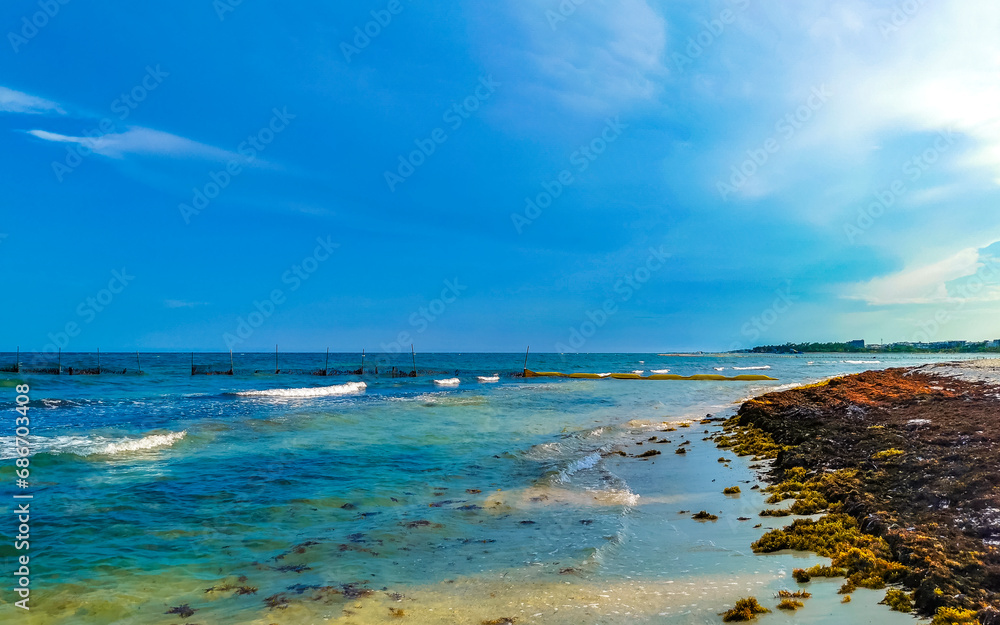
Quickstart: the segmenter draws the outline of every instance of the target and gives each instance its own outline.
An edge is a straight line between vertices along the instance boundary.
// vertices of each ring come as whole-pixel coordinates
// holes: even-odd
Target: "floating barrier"
[[[606,378],[636,380],[714,380],[737,381],[772,381],[778,379],[765,375],[745,374],[729,377],[717,374],[696,374],[689,376],[683,376],[675,374],[652,374],[646,377],[635,373],[612,373],[608,374],[586,373],[538,372],[525,369],[523,374],[525,378],[538,377],[551,377],[585,379],[602,379]]]

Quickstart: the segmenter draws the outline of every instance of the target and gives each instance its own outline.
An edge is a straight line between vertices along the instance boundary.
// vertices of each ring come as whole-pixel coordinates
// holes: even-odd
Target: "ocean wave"
[[[536,461],[544,461],[558,458],[563,454],[562,446],[557,442],[549,442],[535,445],[528,449],[524,454],[525,458]]]
[[[640,375],[645,372],[643,371],[645,370],[633,370],[632,373],[639,375]]]
[[[456,386],[460,384],[460,378],[449,378],[447,379],[435,379],[433,382],[438,385],[443,386]]]
[[[731,367],[735,370],[767,370],[771,369],[771,365],[765,365],[763,366],[735,367]]]
[[[363,392],[368,386],[363,382],[349,382],[344,384],[319,387],[256,390],[233,392],[232,395],[254,397],[278,397],[301,398],[345,395]]]
[[[840,362],[847,364],[882,364],[877,360],[843,360]]]
[[[165,434],[160,434],[148,435],[139,439],[123,439],[119,441],[109,443],[100,448],[91,455],[116,455],[129,452],[140,451],[172,446],[176,442],[183,439],[187,434],[186,430],[179,432],[172,432]]]
[[[666,374],[670,372],[670,369],[654,369],[650,371],[652,372],[650,373],[657,374]]]
[[[186,437],[188,431],[149,434],[138,438],[127,437],[115,438],[100,436],[87,436],[67,435],[51,437],[32,436],[29,440],[34,455],[45,453],[56,455],[69,454],[82,457],[95,456],[115,456],[133,452],[145,451],[169,447]],[[2,437],[0,459],[9,459],[17,457],[13,437]]]
[[[491,376],[477,376],[477,380],[482,383],[490,383],[499,381],[499,375],[495,374]]]
[[[572,476],[580,471],[595,467],[600,461],[602,457],[600,452],[593,452],[572,462],[565,468],[559,472],[556,478],[556,482],[564,483],[568,482]]]

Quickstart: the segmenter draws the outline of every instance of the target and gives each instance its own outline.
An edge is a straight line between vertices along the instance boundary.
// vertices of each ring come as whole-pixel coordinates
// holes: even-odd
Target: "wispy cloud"
[[[972,294],[968,289],[955,289],[960,281],[973,279],[983,268],[989,265],[989,275],[995,275],[998,260],[992,253],[993,248],[1000,248],[1000,241],[986,248],[966,248],[938,261],[908,267],[896,273],[851,286],[844,297],[864,301],[870,305],[879,306],[917,304],[935,304],[960,301],[1000,301],[1000,287],[994,279]]]
[[[666,21],[644,0],[626,0],[611,4],[595,2],[561,4],[535,0],[521,0],[511,8],[526,37],[514,53],[523,60],[523,67],[529,70],[523,77],[522,88],[536,96],[541,95],[556,99],[563,107],[601,114],[615,112],[633,101],[651,99],[658,93],[660,81],[668,74],[663,62],[666,45]],[[575,7],[573,12],[563,19],[553,20],[567,6]]]
[[[237,154],[169,133],[142,127],[132,127],[123,132],[107,134],[96,138],[84,136],[70,136],[37,129],[26,132],[31,135],[45,141],[77,144],[87,147],[95,153],[111,158],[121,159],[128,155],[154,155],[172,157],[199,158],[207,160],[222,161],[239,158]]]
[[[57,103],[35,96],[0,86],[0,112],[27,114],[50,114],[65,115],[66,111]]]

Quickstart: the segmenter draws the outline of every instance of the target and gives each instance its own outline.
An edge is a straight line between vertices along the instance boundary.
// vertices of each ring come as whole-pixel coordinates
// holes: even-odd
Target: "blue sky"
[[[383,350],[412,342],[421,351],[642,351],[717,349],[802,340],[1000,339],[1000,219],[997,208],[1000,173],[1000,7],[990,3],[830,2],[801,3],[557,0],[432,4],[409,0],[278,5],[204,0],[163,5],[7,2],[0,11],[0,158],[2,191],[0,349],[194,349]]]

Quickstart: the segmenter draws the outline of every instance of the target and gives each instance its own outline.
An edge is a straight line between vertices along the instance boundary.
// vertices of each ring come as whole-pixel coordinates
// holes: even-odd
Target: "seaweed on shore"
[[[888,590],[884,598],[880,603],[888,606],[895,611],[907,613],[912,612],[913,608],[913,604],[911,595],[902,590],[893,588]]]
[[[912,599],[913,611],[934,618],[934,625],[981,622],[990,625],[1000,622],[1000,557],[995,546],[1000,536],[996,512],[1000,507],[1000,490],[995,487],[995,468],[1000,462],[1000,433],[995,426],[1000,404],[995,388],[955,379],[941,380],[918,371],[891,369],[836,378],[824,383],[768,394],[744,403],[715,442],[741,455],[773,458],[769,504],[794,499],[790,507],[764,515],[828,513],[818,520],[799,519],[783,529],[770,531],[753,545],[758,553],[785,548],[812,551],[834,559],[827,571],[801,570],[803,578],[840,570],[846,578],[840,591],[846,603],[855,587],[883,588],[888,584],[902,584],[898,592]],[[886,597],[902,606],[901,595],[891,592]]]
[[[782,610],[793,611],[805,606],[804,603],[800,601],[793,599],[786,598],[777,604],[777,608]]]
[[[723,614],[723,622],[737,622],[754,620],[760,614],[768,613],[771,611],[759,604],[758,600],[754,597],[738,599],[734,607]]]

